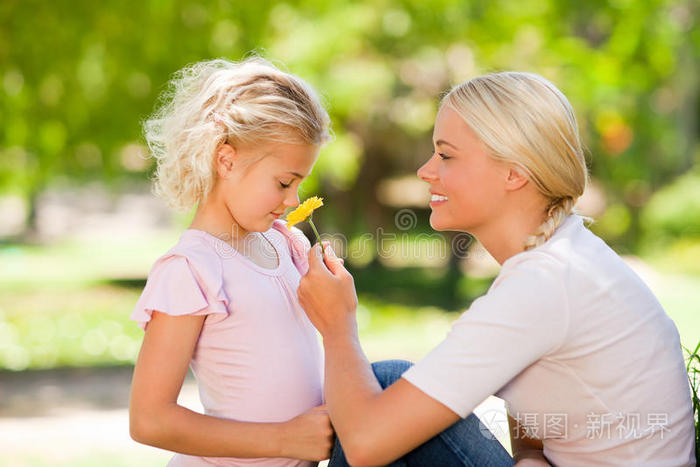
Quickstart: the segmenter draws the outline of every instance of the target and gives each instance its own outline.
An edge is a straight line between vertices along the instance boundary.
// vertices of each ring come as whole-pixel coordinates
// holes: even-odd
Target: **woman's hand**
[[[516,463],[514,467],[552,467],[543,457],[542,459],[536,458],[524,458]]]
[[[326,406],[322,405],[314,408],[284,423],[281,451],[282,457],[315,461],[329,459],[334,440],[334,431],[330,422]]]
[[[518,420],[507,413],[512,452],[517,467],[549,467],[550,465],[544,455],[542,440],[528,436],[528,434]]]
[[[308,317],[324,338],[335,332],[341,333],[356,332],[355,312],[357,305],[357,299],[353,279],[349,272],[344,268],[342,260],[336,256],[330,245],[325,244],[325,258],[322,259],[321,245],[317,244],[309,250],[309,271],[301,278],[298,290],[298,298]]]

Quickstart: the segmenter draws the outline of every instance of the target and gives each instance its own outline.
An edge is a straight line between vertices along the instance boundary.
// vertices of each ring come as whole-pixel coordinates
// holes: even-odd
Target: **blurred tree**
[[[32,201],[51,182],[68,179],[74,184],[97,179],[118,187],[122,180],[144,179],[153,166],[143,159],[139,122],[149,113],[170,74],[190,62],[220,56],[238,60],[252,50],[279,61],[317,86],[328,100],[337,139],[326,150],[306,190],[321,192],[333,200],[323,216],[329,227],[352,235],[390,224],[393,211],[377,196],[375,188],[381,179],[412,173],[432,151],[430,133],[439,98],[450,85],[491,70],[517,69],[537,72],[554,81],[573,102],[591,155],[592,175],[602,183],[614,208],[604,225],[616,226],[600,232],[625,249],[635,250],[640,234],[639,211],[653,193],[698,163],[698,4],[694,0],[612,1],[571,2],[566,0],[422,1],[414,0],[247,2],[228,0],[146,0],[142,2],[4,0],[0,9],[0,191],[20,193]]]

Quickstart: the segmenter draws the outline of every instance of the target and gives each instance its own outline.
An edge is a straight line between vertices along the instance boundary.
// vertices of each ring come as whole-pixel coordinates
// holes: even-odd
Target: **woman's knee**
[[[384,389],[389,386],[399,379],[404,372],[414,364],[404,360],[385,360],[383,361],[375,362],[371,365],[375,375],[383,390]]]

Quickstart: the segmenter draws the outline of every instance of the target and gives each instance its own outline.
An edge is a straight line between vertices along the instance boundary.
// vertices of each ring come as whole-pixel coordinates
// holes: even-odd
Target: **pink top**
[[[297,228],[290,233],[281,221],[275,221],[272,228],[264,234],[278,252],[279,264],[276,269],[267,269],[259,266],[240,254],[227,243],[204,231],[189,229],[183,233],[178,243],[153,265],[143,292],[130,317],[145,329],[154,309],[174,316],[207,314],[190,365],[198,383],[201,402],[207,415],[249,422],[279,422],[288,420],[322,403],[323,357],[316,331],[299,304],[296,293],[301,274],[307,270],[306,253],[311,245]],[[206,458],[176,454],[168,466],[194,466],[211,465],[310,466],[313,462],[276,458]]]
[[[604,242],[585,227],[580,216],[571,215],[543,246],[512,256],[506,261],[487,294],[477,299],[455,323],[447,339],[402,376],[461,416],[466,416],[489,395],[495,394],[506,401],[509,414],[519,420],[530,437],[543,439],[544,454],[553,465],[572,466],[694,466],[694,428],[689,385],[677,329],[647,286]]]

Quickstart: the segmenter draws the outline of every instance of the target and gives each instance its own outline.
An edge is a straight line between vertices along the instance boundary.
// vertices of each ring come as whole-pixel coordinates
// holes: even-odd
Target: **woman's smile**
[[[431,191],[431,197],[429,205],[432,207],[438,206],[447,202],[448,198],[447,196]]]

